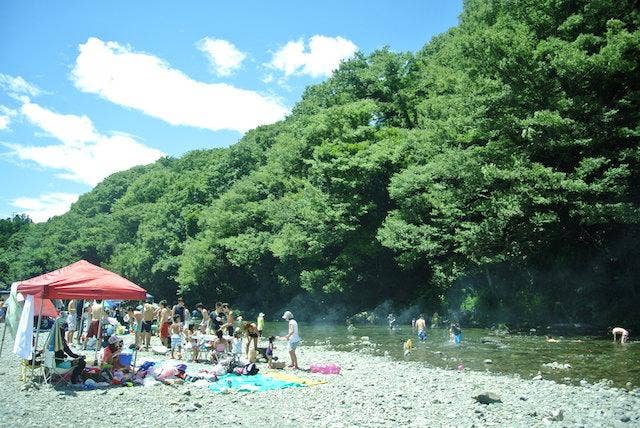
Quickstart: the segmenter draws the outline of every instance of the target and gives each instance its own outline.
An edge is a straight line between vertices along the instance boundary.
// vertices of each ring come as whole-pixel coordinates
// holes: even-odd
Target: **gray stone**
[[[497,394],[490,392],[484,392],[474,397],[473,398],[479,403],[488,405],[489,404],[502,402],[500,398]]]
[[[557,409],[552,411],[550,417],[548,418],[552,421],[561,421],[564,419],[564,415],[562,410],[561,409]]]

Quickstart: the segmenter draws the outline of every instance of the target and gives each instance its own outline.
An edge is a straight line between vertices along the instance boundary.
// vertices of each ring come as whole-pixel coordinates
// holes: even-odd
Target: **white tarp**
[[[33,348],[33,334],[34,304],[34,299],[33,295],[27,295],[24,304],[19,324],[17,329],[14,343],[13,352],[24,359],[31,359]]]

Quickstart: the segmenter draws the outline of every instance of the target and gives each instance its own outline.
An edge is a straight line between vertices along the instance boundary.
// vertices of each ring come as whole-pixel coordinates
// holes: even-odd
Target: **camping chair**
[[[74,367],[70,363],[70,361],[64,361],[62,366],[58,366],[55,357],[55,352],[47,347],[44,354],[43,373],[44,381],[54,386],[62,385],[67,386],[71,384],[70,379]]]
[[[70,383],[69,379],[73,370],[73,366],[69,362],[65,361],[60,364],[56,362],[53,340],[55,335],[59,329],[58,324],[59,320],[56,320],[56,324],[51,328],[44,347],[43,374],[44,382],[56,386],[60,384],[69,385]]]

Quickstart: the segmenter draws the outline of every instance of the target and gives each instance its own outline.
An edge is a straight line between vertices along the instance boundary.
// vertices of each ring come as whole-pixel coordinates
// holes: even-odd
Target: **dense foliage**
[[[225,299],[247,309],[277,310],[287,305],[307,316],[327,314],[337,317],[390,300],[399,305],[417,304],[427,310],[450,310],[482,323],[535,324],[553,322],[585,322],[603,326],[615,323],[638,326],[636,305],[640,297],[640,37],[637,1],[628,0],[467,0],[458,26],[434,39],[418,52],[397,54],[384,49],[346,61],[326,82],[308,88],[286,120],[250,131],[237,144],[225,149],[198,151],[113,175],[78,200],[67,214],[36,225],[17,217],[2,222],[3,243],[0,247],[0,280],[9,283],[84,258],[127,276],[156,295],[172,299],[180,291],[191,301]]]

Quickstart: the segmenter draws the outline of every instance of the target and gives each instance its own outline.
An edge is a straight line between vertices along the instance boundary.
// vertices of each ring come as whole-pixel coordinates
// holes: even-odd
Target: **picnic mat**
[[[328,383],[324,380],[306,379],[285,372],[277,371],[270,371],[265,373],[264,375],[281,381],[297,383],[306,386],[315,386],[321,384]]]
[[[270,390],[281,389],[292,387],[300,387],[305,386],[301,383],[283,380],[260,374],[252,375],[244,375],[229,374],[219,377],[218,381],[214,382],[209,385],[210,390],[218,393],[227,392],[230,390],[250,392],[258,392]]]

